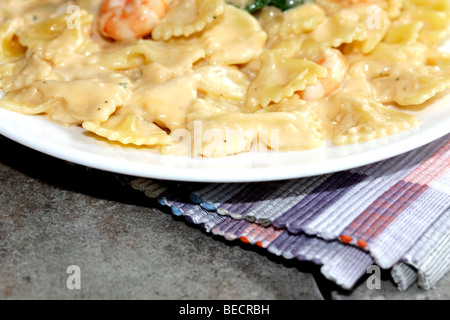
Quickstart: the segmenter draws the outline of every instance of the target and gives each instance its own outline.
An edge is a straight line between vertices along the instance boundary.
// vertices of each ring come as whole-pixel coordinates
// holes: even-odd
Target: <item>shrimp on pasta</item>
[[[100,31],[105,37],[120,41],[130,40],[142,38],[150,34],[161,19],[167,14],[169,5],[172,0],[104,0],[101,5],[98,17],[98,24]]]
[[[316,100],[327,96],[331,93],[339,88],[347,75],[348,69],[348,63],[346,59],[339,49],[328,48],[324,52],[323,58],[316,62],[326,68],[328,73],[327,77],[320,79],[316,85],[307,87],[302,93],[301,91],[301,97],[306,100]]]

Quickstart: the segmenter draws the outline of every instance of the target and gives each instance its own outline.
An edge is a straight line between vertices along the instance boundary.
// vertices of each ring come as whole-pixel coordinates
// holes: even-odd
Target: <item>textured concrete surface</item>
[[[352,292],[344,292],[322,277],[317,267],[311,264],[284,260],[255,247],[235,242],[227,242],[165,212],[142,194],[121,183],[123,177],[66,163],[31,150],[0,136],[0,299],[370,299],[449,299],[450,276],[446,277],[435,290],[426,292],[417,288],[401,294],[388,280],[383,281],[382,290],[368,291],[364,281]],[[66,267],[77,264],[81,270],[81,290],[68,290],[66,284],[68,276]]]
[[[344,294],[336,291],[332,291],[331,298],[337,300],[352,300],[356,298],[363,300],[450,300],[450,276],[448,276],[440,281],[438,286],[434,289],[425,291],[416,285],[418,284],[413,285],[405,292],[399,292],[398,290],[392,282],[386,279],[381,282],[381,290],[369,290],[364,286],[360,286],[348,295],[348,293]]]

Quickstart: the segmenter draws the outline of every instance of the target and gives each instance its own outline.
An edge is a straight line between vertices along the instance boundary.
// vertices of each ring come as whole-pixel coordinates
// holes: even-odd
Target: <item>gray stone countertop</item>
[[[414,286],[406,292],[399,292],[386,275],[380,290],[369,290],[364,280],[352,291],[344,291],[325,279],[314,264],[285,260],[256,247],[238,242],[228,242],[180,219],[176,218],[141,193],[122,183],[124,177],[68,163],[29,149],[0,136],[0,299],[206,299],[238,299],[249,300],[284,299],[450,299],[450,275],[446,276],[433,291],[424,291]],[[67,268],[74,265],[80,268],[81,290],[68,290],[67,285],[68,276]]]

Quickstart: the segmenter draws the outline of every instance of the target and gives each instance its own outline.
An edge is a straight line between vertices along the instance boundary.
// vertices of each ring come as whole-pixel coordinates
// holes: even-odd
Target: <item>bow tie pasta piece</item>
[[[333,98],[340,110],[332,119],[336,124],[333,133],[333,142],[337,145],[341,145],[366,141],[397,133],[403,130],[409,129],[415,126],[419,123],[416,117],[387,107],[382,104],[372,100],[360,98],[356,98],[345,95],[338,95]]]
[[[44,81],[47,79],[55,79],[52,75],[52,68],[51,64],[43,60],[36,55],[32,55],[31,57],[20,59],[14,62],[8,63],[0,66],[0,73],[1,75],[0,84],[4,92],[15,91],[28,86],[37,81]]]
[[[164,40],[166,41],[173,37],[183,36],[187,37],[195,33],[201,32],[206,26],[212,22],[219,16],[223,14],[225,5],[224,0],[174,0],[170,5],[169,12],[156,26],[152,33],[152,38],[155,40]]]
[[[237,113],[245,111],[241,103],[234,100],[224,99],[218,98],[214,96],[207,95],[203,97],[196,99],[191,108],[190,112],[187,116],[187,121],[190,122],[201,120],[210,116],[215,115],[226,113]]]
[[[123,144],[130,144],[138,146],[170,145],[172,144],[172,140],[165,130],[163,130],[155,124],[144,115],[129,108],[121,108],[116,112],[105,122],[93,121],[86,121],[82,123],[83,128],[111,141],[117,141]]]
[[[385,10],[388,15],[389,19],[393,20],[397,18],[401,13],[401,11],[404,5],[405,0],[388,0],[384,1],[380,1],[379,5]]]
[[[319,131],[320,125],[317,115],[311,105],[305,105],[297,111],[285,112],[263,112],[251,114],[245,113],[221,113],[202,118],[199,122],[193,121],[189,122],[187,127],[198,141],[193,143],[199,147],[193,149],[193,156],[220,157],[249,151],[257,145],[277,151],[290,150],[301,150],[320,147],[322,135]]]
[[[218,18],[193,40],[199,42],[206,52],[211,64],[222,64],[233,65],[244,64],[258,57],[263,49],[267,39],[267,35],[262,29],[257,20],[251,15],[244,11],[226,4],[224,14]]]
[[[245,108],[239,101],[220,98],[211,95],[207,95],[203,97],[195,100],[190,109],[190,113],[187,114],[187,127],[189,130],[187,135],[184,129],[171,132],[171,135],[175,141],[180,143],[174,143],[172,151],[178,155],[201,155],[201,151],[193,152],[193,148],[203,145],[202,125],[203,121],[215,116],[232,113],[237,114],[243,112]],[[226,140],[226,136],[222,139]]]
[[[315,0],[316,4],[322,8],[324,9],[327,14],[328,15],[332,14],[342,9],[345,5],[349,5],[351,1],[347,0]]]
[[[4,8],[15,12],[18,11],[22,11],[24,7],[28,6],[31,7],[38,5],[43,1],[41,0],[2,0],[0,7],[0,10]]]
[[[367,34],[366,39],[362,40],[358,40],[352,43],[351,46],[353,50],[366,54],[371,52],[382,40],[384,38],[390,27],[391,23],[387,13],[379,6],[374,4],[360,4],[351,7],[351,9],[343,10],[339,13],[345,16],[349,16],[353,15],[355,20],[357,19],[361,26],[366,30]]]
[[[249,83],[245,76],[238,70],[233,68],[221,66],[205,66],[179,77],[174,78],[168,81],[160,83],[142,83],[133,96],[129,105],[137,105],[142,106],[147,113],[154,118],[157,124],[171,131],[184,128],[187,116],[190,112],[193,104],[199,96],[206,95],[220,99],[226,99],[240,103],[244,100],[245,94]]]
[[[262,8],[256,16],[261,27],[267,35],[267,42],[266,47],[269,48],[273,47],[273,43],[275,43],[280,37],[280,32],[281,26],[285,21],[285,16],[286,12],[283,13],[281,10],[273,6],[267,6]],[[285,26],[285,31],[287,31],[287,26]]]
[[[324,21],[326,17],[325,11],[320,7],[312,3],[307,3],[305,4],[286,11],[283,16],[282,22],[279,28],[279,32],[282,37],[286,37],[292,35],[298,35],[305,32],[309,32],[313,31],[316,27]]]
[[[204,52],[201,48],[188,46],[187,44],[170,43],[148,40],[140,40],[137,44],[124,47],[116,51],[107,52],[99,58],[99,63],[105,67],[114,70],[122,70],[136,68],[143,65],[147,65],[154,62],[158,62],[167,66],[174,64],[190,63],[191,65],[195,62],[204,57]]]
[[[126,105],[121,108],[105,122],[88,121],[83,123],[84,128],[110,140],[126,144],[145,145],[160,145],[166,149],[170,148],[172,153],[175,150],[170,137],[167,132],[176,132],[185,128],[189,113],[193,111],[203,115],[209,114],[212,110],[200,109],[199,105],[207,101],[216,101],[215,107],[234,112],[239,110],[249,82],[241,72],[236,69],[216,66],[207,66],[198,69],[181,77],[174,78],[163,83],[141,84],[136,90],[134,95],[127,101]],[[201,99],[197,98],[199,90],[207,96]]]
[[[374,91],[373,86],[370,80],[367,76],[367,64],[365,61],[361,61],[352,64],[349,69],[347,79],[343,83],[340,89],[340,93],[350,96],[357,96],[362,98],[371,99],[375,99],[375,95]]]
[[[195,70],[197,81],[197,86],[198,90],[211,96],[214,96],[221,99],[228,99],[242,102],[244,101],[249,84],[247,77],[242,72],[235,68],[219,66],[206,66]]]
[[[10,13],[4,1],[1,3],[0,4],[0,17],[1,21],[5,21],[6,20],[12,16],[12,15],[11,11]]]
[[[231,6],[225,6],[225,12],[202,31],[190,37],[171,38],[168,42],[141,40],[138,45],[122,48],[118,52],[108,53],[101,63],[112,69],[136,67],[141,63],[146,64],[153,62],[161,63],[167,66],[180,65],[189,58],[193,62],[197,62],[198,58],[207,56],[209,64],[220,64],[235,65],[244,64],[258,57],[264,47],[267,37],[257,21],[253,16],[246,12]]]
[[[394,19],[399,16],[404,4],[408,0],[372,0],[368,1],[352,0],[316,0],[317,5],[321,6],[329,15],[342,10],[354,5],[364,4],[375,5],[383,9],[388,15],[389,19]]]
[[[407,62],[409,61],[417,63],[425,64],[427,55],[428,47],[421,43],[412,43],[407,45],[400,43],[393,43],[381,42],[370,54],[363,57],[359,56],[360,62],[367,58],[367,61],[376,60],[382,62],[388,63]]]
[[[377,101],[384,103],[396,103],[401,106],[420,105],[432,98],[437,94],[444,91],[450,87],[450,69],[441,71],[433,67],[428,67],[418,66],[417,69],[411,68],[406,71],[392,67],[392,74],[386,76],[382,78],[376,78],[372,80],[372,83]]]
[[[83,47],[87,42],[91,41],[90,34],[92,27],[93,16],[84,11],[80,11],[80,27],[68,28],[68,19],[71,19],[71,14],[66,14],[60,15],[54,18],[50,18],[23,28],[17,32],[20,44],[27,48],[28,53],[33,53],[39,55],[43,60],[50,61],[56,65],[62,65],[70,57],[80,52]]]
[[[16,18],[8,20],[0,24],[0,63],[10,62],[23,56],[25,52],[25,48],[19,43],[15,35],[17,31],[22,25],[21,20]]]
[[[312,32],[306,36],[306,39],[302,43],[300,48],[311,55],[309,52],[320,52],[327,48],[334,47],[336,48],[345,43],[351,43],[355,41],[362,41],[367,39],[367,29],[360,20],[360,16],[356,12],[340,11],[330,16]]]
[[[393,23],[387,33],[383,41],[387,43],[403,44],[407,45],[416,44],[420,36],[420,32],[423,28],[425,24],[421,21],[407,22],[401,20],[397,20],[393,22]]]
[[[364,53],[368,53],[382,40],[390,25],[390,20],[387,13],[377,4],[357,4],[341,6],[339,10],[331,12],[327,15],[322,8],[314,4],[307,4],[287,11],[278,18],[277,12],[273,13],[271,12],[269,17],[263,12],[260,20],[263,25],[267,25],[267,21],[274,21],[267,27],[273,30],[280,30],[276,33],[284,39],[288,39],[305,33],[307,34],[303,39],[299,39],[304,44],[300,49],[305,49],[311,52],[323,50],[328,47],[338,47],[344,43],[353,43],[354,49]],[[279,41],[276,37],[268,41],[273,43]],[[279,25],[275,22],[279,20]]]
[[[368,53],[374,49],[378,43],[382,40],[389,28],[391,22],[390,15],[387,11],[390,8],[385,0],[367,2],[337,1],[336,2],[330,1],[322,3],[323,7],[327,12],[327,16],[324,22],[315,27],[313,31],[300,40],[299,46],[301,50],[305,51],[304,55],[312,59],[321,51],[332,46],[336,48],[343,44],[351,44],[352,50],[364,53]],[[281,26],[279,30],[284,30]]]
[[[383,80],[386,75],[391,74],[391,69],[393,65],[399,64],[406,68],[411,67],[410,61],[425,63],[426,52],[427,48],[425,45],[417,44],[406,45],[398,44],[389,44],[382,41],[370,55],[361,57],[361,55],[347,55],[350,64],[347,78],[344,82],[340,91],[350,96],[356,96],[364,98],[377,99],[373,81],[374,79],[379,78]]]
[[[437,50],[429,50],[427,57],[427,63],[431,66],[436,66],[442,69],[445,69],[450,68],[450,53],[446,52],[442,52]]]
[[[316,84],[318,79],[327,77],[327,69],[311,61],[304,59],[294,59],[284,58],[274,52],[266,51],[261,55],[262,67],[258,75],[251,83],[247,92],[247,108],[251,111],[255,111],[260,108],[265,108],[272,102],[278,103],[283,99],[293,96],[295,92],[302,91],[307,87]]]
[[[363,41],[367,39],[368,33],[367,29],[359,19],[359,15],[355,13],[351,15],[346,15],[341,12],[337,12],[329,16],[311,32],[302,34],[299,37],[294,35],[289,37],[279,39],[275,37],[275,41],[269,39],[268,44],[268,48],[278,52],[285,57],[295,57],[302,56],[314,61],[319,60],[324,51],[328,48],[337,48],[344,44],[348,44],[357,41]]]
[[[171,131],[184,128],[186,121],[186,116],[191,110],[192,105],[199,96],[207,95],[216,97],[220,99],[229,99],[241,103],[244,99],[247,88],[249,83],[244,74],[234,68],[219,66],[206,66],[197,69],[182,76],[176,77],[164,82],[158,83],[150,83],[140,82],[133,95],[127,105],[132,105],[141,106],[149,116],[151,116],[158,125]]]
[[[19,90],[7,93],[0,101],[0,106],[18,112],[25,114],[45,114],[51,120],[67,125],[78,125],[85,121],[96,121],[101,122],[107,120],[117,107],[123,105],[129,95],[129,90],[115,81],[93,80],[55,81],[37,81],[30,86]],[[96,94],[85,94],[89,92]]]
[[[127,105],[132,107],[139,106],[147,115],[149,119],[161,127],[170,131],[176,130],[185,127],[186,116],[192,103],[197,97],[197,76],[192,72],[179,77],[174,78],[164,82],[158,83],[140,83],[134,92]]]
[[[419,40],[430,45],[434,45],[438,43],[449,36],[450,32],[450,25],[448,22],[450,19],[450,0],[410,0],[405,2],[404,9],[399,19],[407,23],[412,23],[416,21],[422,21],[424,25],[420,32]]]
[[[259,23],[268,36],[268,40],[266,46],[268,48],[272,48],[282,39],[287,39],[296,38],[303,33],[310,32],[312,31],[325,20],[326,14],[323,8],[313,4],[305,4],[283,12],[279,9],[273,6],[269,6],[265,7],[259,12],[257,16]]]
[[[274,104],[270,104],[270,105],[263,109],[257,110],[256,113],[285,112],[297,111],[306,110],[310,110],[305,106],[311,106],[315,107],[317,105],[313,102],[311,102],[304,100],[302,100],[298,94],[294,94],[293,96],[283,99],[279,102]]]
[[[355,66],[363,64],[365,68],[358,68],[360,73],[359,78],[364,78],[369,83],[375,100],[381,103],[396,103],[401,106],[416,105],[422,104],[439,93],[450,87],[450,68],[428,65],[427,52],[427,47],[421,43],[406,45],[381,43],[372,53],[359,61],[354,63],[350,69],[351,75],[356,70]]]
[[[98,63],[108,69],[118,71],[139,68],[141,69],[143,81],[159,82],[168,80],[176,76],[180,76],[192,70],[193,64],[205,57],[205,52],[200,46],[191,46],[185,43],[171,43],[148,40],[141,40],[138,44],[127,46],[116,51],[98,54]]]

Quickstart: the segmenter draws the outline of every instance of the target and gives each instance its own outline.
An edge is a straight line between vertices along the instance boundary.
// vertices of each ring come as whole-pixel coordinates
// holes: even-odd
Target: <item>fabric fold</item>
[[[266,249],[273,254],[289,259],[310,261],[320,266],[322,274],[345,289],[351,289],[364,275],[368,267],[375,263],[383,269],[390,269],[393,280],[400,290],[405,290],[415,282],[425,289],[432,288],[450,269],[450,134],[427,145],[399,156],[351,170],[313,177],[271,182],[231,184],[197,184],[182,183],[175,189],[168,182],[139,179],[132,181],[132,187],[143,192],[163,205],[170,207],[173,213],[201,226],[207,231],[230,240],[240,240]]]

